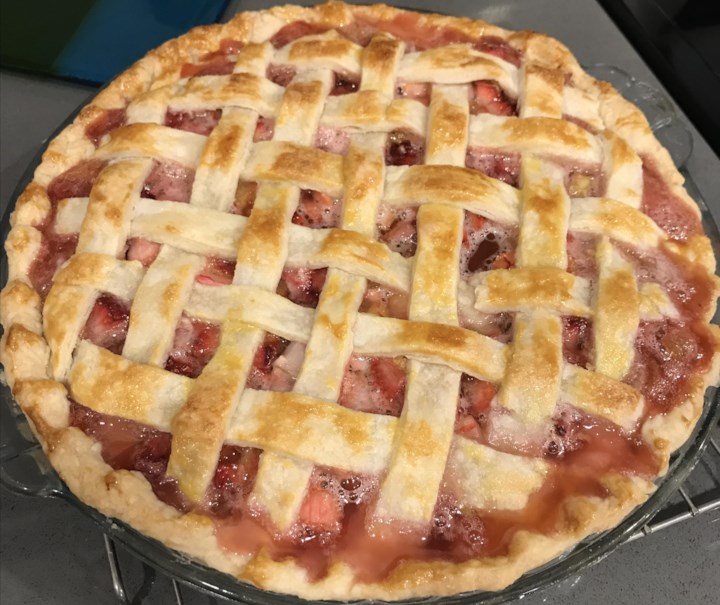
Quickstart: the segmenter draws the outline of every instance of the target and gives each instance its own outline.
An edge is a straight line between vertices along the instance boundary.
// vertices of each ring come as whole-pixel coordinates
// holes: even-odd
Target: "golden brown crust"
[[[350,568],[336,562],[323,580],[310,582],[302,569],[291,560],[275,561],[262,551],[250,561],[219,548],[212,523],[203,516],[181,513],[158,500],[140,473],[112,470],[102,459],[99,444],[69,424],[69,403],[64,385],[52,379],[48,341],[53,341],[53,327],[42,329],[39,295],[28,285],[28,270],[40,247],[39,227],[51,211],[46,189],[52,179],[96,151],[84,130],[107,109],[123,108],[142,95],[177,81],[182,65],[216,49],[224,38],[248,41],[266,40],[287,23],[302,20],[337,28],[359,18],[372,22],[389,22],[405,13],[389,6],[349,6],[336,1],[311,8],[280,6],[258,13],[241,13],[227,24],[199,27],[149,53],[106,87],[48,146],[28,188],[18,200],[11,222],[13,227],[6,243],[11,277],[0,298],[0,317],[6,330],[0,345],[0,359],[14,396],[30,420],[51,461],[71,490],[88,504],[205,563],[266,589],[293,592],[308,598],[399,598],[428,594],[450,594],[467,590],[503,588],[525,572],[560,554],[587,535],[614,525],[651,493],[653,485],[640,479],[616,475],[604,477],[608,498],[577,498],[564,504],[557,526],[547,535],[517,532],[507,555],[462,563],[405,561],[388,577],[376,584],[355,583]],[[586,75],[567,48],[552,38],[529,32],[510,32],[480,21],[434,15],[420,15],[418,28],[449,28],[473,37],[496,35],[523,52],[528,65],[525,76],[547,90],[558,90],[558,73],[565,73],[580,92],[597,96],[603,127],[621,133],[627,144],[613,147],[613,162],[632,162],[636,154],[653,159],[674,194],[696,212],[700,211],[682,187],[683,179],[666,151],[654,137],[644,116],[609,85]],[[665,415],[657,416],[643,426],[643,436],[660,456],[665,470],[670,454],[688,438],[702,411],[704,391],[720,376],[720,330],[711,326],[716,352],[708,373],[693,378],[687,401]],[[327,191],[340,191],[344,179],[336,156],[317,151],[312,154],[276,154],[264,169],[271,178],[292,176],[304,180],[309,172]],[[586,132],[576,126],[539,117],[523,123],[510,121],[501,128],[521,140],[539,127],[581,151],[589,151]],[[714,286],[711,308],[707,309],[706,321],[712,317],[720,284],[712,275],[716,263],[707,237],[698,235],[685,244],[667,244],[674,252],[704,270]],[[462,202],[468,194],[484,198],[488,184],[458,167],[457,184],[437,183],[438,192]],[[102,406],[98,393],[112,387],[113,376],[105,384],[94,384],[88,393],[74,393],[78,400]],[[301,55],[335,52],[329,46],[348,43],[341,40],[307,47],[296,45],[291,52]],[[536,109],[546,115],[558,111],[549,95],[539,95]],[[397,45],[389,41],[375,45],[377,58],[398,52]],[[633,415],[638,401],[620,397],[626,415]],[[361,199],[366,183],[356,182],[353,194]],[[565,285],[567,304],[574,303],[572,284]],[[125,126],[134,132],[155,130],[142,125]],[[109,222],[123,222],[121,213],[104,217]],[[422,167],[417,174],[429,180],[431,168]],[[450,118],[449,108],[438,106],[436,110]],[[245,95],[248,78],[239,77]],[[452,145],[452,131],[441,144]],[[372,260],[374,250],[368,248],[366,262]],[[313,91],[298,89],[298,94],[307,96]],[[116,151],[123,152],[121,136]],[[485,70],[495,66],[484,60]],[[547,296],[557,297],[557,288]],[[586,310],[573,308],[574,315]]]

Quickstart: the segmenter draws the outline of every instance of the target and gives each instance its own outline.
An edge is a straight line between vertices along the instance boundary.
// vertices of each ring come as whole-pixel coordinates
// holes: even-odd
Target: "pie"
[[[239,14],[227,24],[199,28],[152,51],[106,87],[48,147],[30,185],[18,199],[6,245],[11,277],[2,294],[4,376],[54,466],[72,491],[86,503],[197,560],[264,589],[314,598],[401,598],[504,588],[529,570],[562,554],[589,534],[610,528],[646,499],[701,415],[705,389],[718,381],[719,330],[710,324],[719,291],[712,248],[681,177],[640,112],[606,83],[588,77],[564,45],[539,33],[505,31],[481,21],[332,2],[312,8],[286,7]]]

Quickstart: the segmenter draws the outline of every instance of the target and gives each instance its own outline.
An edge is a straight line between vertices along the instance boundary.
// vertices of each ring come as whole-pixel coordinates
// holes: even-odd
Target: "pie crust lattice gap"
[[[72,400],[96,412],[133,421],[173,435],[167,471],[188,501],[201,502],[212,482],[223,443],[263,450],[248,501],[281,536],[296,524],[317,466],[380,479],[367,517],[376,526],[426,527],[433,521],[440,493],[449,489],[462,505],[480,510],[521,511],[554,472],[554,461],[532,443],[543,443],[558,414],[568,408],[653,442],[653,419],[636,428],[647,408],[642,392],[624,381],[636,357],[635,343],[642,322],[681,320],[685,312],[660,282],[640,279],[623,246],[657,249],[673,239],[643,209],[643,158],[615,131],[614,99],[604,89],[598,97],[574,85],[570,76],[534,60],[544,39],[527,38],[522,65],[464,43],[416,51],[392,35],[377,31],[364,47],[332,30],[302,36],[279,48],[260,40],[232,46],[225,56],[233,73],[197,75],[156,86],[129,101],[120,126],[110,129],[86,157],[103,164],[88,196],[64,197],[57,204],[53,227],[60,236],[78,236],[74,255],[56,272],[41,312],[52,380],[66,385]],[[406,359],[404,404],[399,418],[339,406],[344,373],[353,355]],[[518,234],[512,267],[461,274],[467,214],[506,226]],[[246,388],[255,356],[267,332],[305,347],[292,389],[286,392]],[[195,378],[165,370],[181,318],[220,325],[218,347]],[[468,439],[455,430],[462,375],[494,385],[491,440]],[[97,300],[106,295],[130,302],[128,330],[119,355],[82,337]],[[416,208],[416,250],[405,257],[377,238],[379,211]],[[142,197],[156,166],[178,164],[194,172],[187,203]],[[316,307],[301,306],[277,292],[286,268],[328,269]],[[341,200],[337,226],[318,230],[293,221],[305,190]],[[592,331],[592,355],[586,367],[568,362],[563,353],[563,319],[584,318]],[[31,225],[15,224],[10,240],[11,281],[27,282],[27,249],[40,250],[42,235]],[[408,318],[383,317],[359,310],[370,282],[408,297]],[[495,82],[509,99],[517,99],[517,116],[474,112],[475,82]],[[479,150],[518,158],[517,187],[468,166]],[[423,163],[387,166],[386,149],[394,132],[424,140]],[[508,314],[513,318],[511,343],[469,329],[463,316]],[[213,113],[217,122],[204,134],[167,126],[169,114]],[[587,271],[572,267],[567,234],[584,234],[594,242]],[[198,278],[209,258],[235,264],[231,284]],[[136,238],[160,244],[156,256],[145,263],[125,258],[127,242]],[[258,183],[248,216],[235,213],[237,182]],[[602,481],[623,483],[631,501],[651,488],[643,477],[614,475]],[[568,186],[569,175],[578,168],[596,176],[583,195]],[[333,94],[340,74],[360,75],[348,94]],[[293,76],[284,87],[269,78],[280,66]],[[422,85],[428,102],[397,93]],[[656,473],[672,443],[659,447]],[[28,246],[18,255],[16,243],[23,237]],[[271,130],[258,137],[258,127],[272,123]]]

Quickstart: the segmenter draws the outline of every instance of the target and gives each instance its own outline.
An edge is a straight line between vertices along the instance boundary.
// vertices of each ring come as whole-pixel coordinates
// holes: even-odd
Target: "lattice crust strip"
[[[633,345],[641,321],[679,316],[661,283],[641,283],[617,244],[656,247],[668,237],[640,208],[643,190],[642,161],[628,143],[605,127],[598,99],[566,82],[561,73],[529,59],[522,68],[465,44],[408,52],[404,43],[380,32],[364,48],[332,31],[302,37],[279,49],[258,39],[237,50],[232,74],[199,76],[152,88],[127,106],[127,123],[105,136],[93,157],[107,162],[87,197],[66,198],[58,203],[55,229],[59,235],[79,234],[77,252],[57,273],[43,309],[52,377],[68,383],[70,396],[85,407],[173,433],[168,471],[189,499],[201,502],[211,481],[224,442],[263,449],[249,504],[267,515],[279,534],[292,530],[317,465],[380,478],[371,518],[376,523],[397,522],[425,527],[431,521],[440,491],[448,488],[468,506],[491,510],[519,510],[542,485],[554,466],[543,458],[507,453],[453,433],[462,375],[494,383],[494,430],[543,436],[561,405],[568,404],[631,431],[645,407],[641,393],[622,382],[633,362]],[[343,374],[352,355],[407,358],[405,401],[399,418],[351,410],[339,404]],[[466,282],[458,272],[468,212],[517,231],[516,267],[478,272]],[[246,388],[255,354],[267,332],[304,345],[304,358],[290,393]],[[220,343],[213,357],[195,380],[164,370],[182,315],[220,325]],[[80,338],[97,298],[105,292],[131,302],[129,327],[121,357]],[[195,172],[188,204],[142,198],[142,188],[156,163],[176,162]],[[417,251],[408,259],[378,240],[378,211],[417,207]],[[276,293],[284,268],[328,269],[316,309],[303,307]],[[330,229],[312,229],[292,223],[303,189],[341,200],[341,224]],[[590,370],[566,362],[563,357],[563,316],[591,319],[595,345]],[[360,311],[369,280],[409,296],[409,319],[374,316]],[[477,150],[520,155],[519,188],[469,167],[469,157]],[[518,117],[471,113],[472,83],[494,81],[518,106]],[[425,141],[425,164],[386,167],[384,154],[389,132],[406,132]],[[514,313],[513,340],[508,345],[461,326],[461,315],[471,313]],[[568,232],[595,236],[597,280],[575,275],[568,267]],[[605,178],[602,194],[572,198],[563,184],[569,162],[602,168]],[[221,116],[208,136],[165,126],[167,112],[219,111]],[[236,263],[231,285],[209,285],[196,280],[209,256]],[[129,238],[144,238],[162,245],[149,267],[120,258]],[[257,182],[257,194],[249,217],[233,214],[237,183]],[[414,98],[396,98],[396,84],[425,84],[431,75],[429,106]],[[336,74],[362,74],[356,91],[339,96],[331,95]],[[342,155],[315,145],[323,128],[345,137]],[[266,78],[271,65],[295,70],[286,88]],[[274,123],[271,140],[254,141],[259,119]],[[35,231],[20,224],[12,233],[39,247]],[[576,121],[565,120],[569,107],[577,108]]]

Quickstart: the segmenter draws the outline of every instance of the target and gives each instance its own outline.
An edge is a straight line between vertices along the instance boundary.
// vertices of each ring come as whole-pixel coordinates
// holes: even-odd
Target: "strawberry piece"
[[[75,252],[78,240],[78,234],[64,235],[57,235],[51,227],[43,229],[40,248],[28,271],[28,277],[34,289],[43,297],[47,294],[52,284],[52,280],[56,272]]]
[[[311,269],[304,267],[289,269],[291,268],[284,269],[279,283],[277,292],[299,305],[316,308],[326,277],[327,269]]]
[[[314,146],[319,149],[340,155],[346,155],[348,149],[350,144],[350,135],[342,129],[338,128],[332,128],[320,125],[317,130],[314,142]]]
[[[208,60],[198,64],[187,63],[182,66],[180,74],[181,78],[188,78],[209,75],[228,75],[232,73],[235,65],[234,61],[229,60],[225,54],[221,54],[214,56]]]
[[[172,347],[164,368],[172,372],[193,378],[198,377],[213,355],[219,344],[220,331],[217,325],[193,319],[183,315],[177,325]]]
[[[374,282],[369,282],[360,307],[361,312],[374,314],[384,317],[393,317],[401,319],[407,319],[408,315],[408,294],[400,291],[396,291]]]
[[[469,212],[465,212],[464,220],[463,237],[462,243],[463,247],[468,248],[470,244],[473,234],[481,229],[487,223],[487,219],[479,215]]]
[[[330,96],[337,96],[352,93],[358,90],[360,83],[359,77],[355,75],[338,73],[339,72],[334,72],[334,84],[332,90],[331,88]]]
[[[507,251],[500,254],[496,257],[491,266],[492,269],[507,269],[511,268],[515,266],[515,251]]]
[[[454,432],[467,438],[475,440],[480,440],[481,436],[481,433],[479,425],[476,419],[472,416],[466,413],[457,413]]]
[[[160,251],[160,244],[143,238],[133,238],[128,241],[128,248],[126,254],[126,260],[139,260],[146,268],[153,263]]]
[[[413,133],[402,131],[393,131],[388,136],[385,154],[385,161],[386,165],[398,166],[401,165],[414,165],[424,162],[424,140],[419,136]]]
[[[260,116],[257,121],[255,131],[254,130],[253,142],[264,141],[271,140],[274,133],[274,120],[270,118],[265,118]]]
[[[245,46],[244,42],[227,38],[221,40],[219,50],[206,53],[199,58],[202,63],[207,62],[221,58],[226,58],[230,55],[235,55]]]
[[[103,294],[98,297],[82,332],[80,337],[90,341],[100,347],[105,348],[116,354],[120,354],[122,350],[127,333],[129,318],[129,307],[117,298],[109,294]]]
[[[380,236],[379,240],[385,242],[389,248],[399,253],[406,258],[414,255],[417,247],[417,229],[415,215],[411,219],[405,220],[397,220],[389,230]]]
[[[217,466],[212,482],[212,486],[225,491],[224,496],[242,494],[247,495],[250,491],[256,475],[259,461],[260,450],[253,448],[224,444],[221,449]]]
[[[407,98],[417,100],[426,106],[430,105],[431,87],[429,83],[411,82],[398,83],[395,90],[395,96],[398,98]]]
[[[208,285],[227,285],[232,283],[236,264],[232,261],[216,257],[208,257],[205,265],[201,271],[196,277],[196,281]]]
[[[189,202],[195,173],[193,169],[172,161],[156,161],[143,186],[141,197],[160,200],[183,202]]]
[[[304,525],[322,529],[331,530],[340,522],[342,516],[340,506],[336,497],[330,492],[320,488],[312,487],[309,491],[301,507],[298,518],[300,523]]]
[[[244,181],[240,180],[235,193],[235,198],[231,212],[243,216],[249,216],[252,210],[257,193],[257,182],[252,182]]]
[[[463,377],[464,381],[463,387],[464,389],[464,395],[469,399],[469,411],[476,417],[478,417],[489,409],[491,402],[497,391],[495,387],[492,383],[476,379],[467,375]]]
[[[393,407],[401,406],[405,390],[405,371],[395,363],[392,359],[378,357],[372,359],[370,365],[370,372],[373,383],[379,390],[383,398]]]
[[[492,178],[495,178],[513,186],[518,186],[520,164],[520,158],[519,154],[513,153],[498,153],[494,151],[477,148],[469,148],[466,160],[466,166],[479,171]]]
[[[266,71],[266,77],[271,81],[279,86],[286,87],[293,79],[296,73],[296,69],[289,65],[280,65],[270,64]]]
[[[88,125],[85,130],[85,135],[97,146],[102,138],[107,134],[116,128],[125,124],[127,118],[125,109],[110,109],[104,111],[101,115]]]
[[[580,317],[563,317],[563,356],[566,362],[581,366],[587,368],[591,360],[593,343],[592,338],[592,326],[590,320]]]
[[[319,34],[325,32],[328,28],[324,26],[303,21],[295,21],[285,26],[278,31],[274,35],[270,40],[271,44],[277,49],[281,48],[299,38],[310,35]]]
[[[168,109],[165,119],[165,125],[170,127],[203,135],[208,136],[216,126],[221,117],[222,109],[195,111],[172,111]]]
[[[514,106],[498,85],[491,81],[481,80],[473,83],[473,88],[475,96],[471,104],[471,114],[486,113],[501,116],[511,116],[516,115],[516,110]]]
[[[521,56],[520,52],[499,37],[493,36],[484,36],[474,44],[474,48],[482,52],[491,54],[512,64],[519,68],[521,61]]]
[[[393,359],[352,356],[345,370],[338,402],[342,405],[351,409],[373,413],[399,416],[404,402],[405,384],[405,372]]]
[[[100,160],[93,159],[82,161],[54,178],[47,187],[47,192],[51,202],[56,202],[61,199],[75,197],[88,197],[96,178],[105,167],[107,162]]]
[[[343,512],[343,503],[336,488],[337,478],[322,472],[316,472],[311,479],[308,491],[300,508],[295,529],[292,537],[301,544],[318,544],[322,546],[328,546],[336,539],[342,530]]]
[[[479,441],[484,441],[483,435],[487,422],[487,415],[492,401],[497,391],[495,386],[491,383],[477,379],[464,373],[461,380],[458,405],[455,424],[455,432],[469,438]]]
[[[251,370],[247,380],[247,387],[259,390],[279,390],[272,387],[275,383],[273,372],[273,364],[287,348],[289,344],[287,340],[271,333],[267,333],[262,343],[258,348],[255,353]]]
[[[303,190],[300,197],[298,207],[292,218],[292,222],[296,224],[312,228],[326,228],[335,227],[339,225],[341,211],[341,205],[339,200],[319,191]]]

